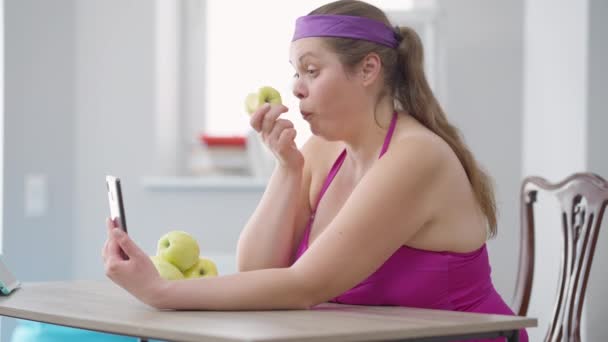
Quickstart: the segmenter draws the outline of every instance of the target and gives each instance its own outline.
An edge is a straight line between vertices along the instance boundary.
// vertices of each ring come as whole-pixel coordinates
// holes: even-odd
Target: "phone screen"
[[[126,220],[121,187],[120,179],[116,177],[112,176],[106,176],[106,181],[110,211],[110,216],[113,221],[118,224],[123,231],[127,232]]]

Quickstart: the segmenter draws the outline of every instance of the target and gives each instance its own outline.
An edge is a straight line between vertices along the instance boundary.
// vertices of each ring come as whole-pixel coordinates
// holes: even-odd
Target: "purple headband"
[[[394,30],[383,23],[372,19],[357,16],[337,15],[309,15],[300,17],[296,21],[296,27],[292,41],[309,37],[335,37],[357,39],[373,42],[393,48],[398,47],[401,40],[400,37]]]

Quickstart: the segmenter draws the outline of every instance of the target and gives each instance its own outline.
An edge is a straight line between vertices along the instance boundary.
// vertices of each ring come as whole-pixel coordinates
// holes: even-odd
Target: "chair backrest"
[[[513,310],[519,315],[526,316],[529,307],[534,272],[535,240],[534,206],[539,189],[556,195],[561,207],[561,214],[563,245],[557,298],[556,298],[552,317],[545,341],[580,341],[580,321],[587,283],[604,211],[608,203],[608,182],[601,177],[591,173],[577,173],[554,185],[541,177],[528,177],[523,181],[521,189],[521,228],[519,266],[513,303]]]

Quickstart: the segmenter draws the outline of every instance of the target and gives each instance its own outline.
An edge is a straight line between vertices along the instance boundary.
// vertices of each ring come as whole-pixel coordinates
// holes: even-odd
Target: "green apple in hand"
[[[257,93],[251,93],[246,97],[245,104],[246,111],[251,115],[254,112],[261,106],[265,103],[277,104],[281,104],[282,102],[280,94],[277,90],[269,86],[264,86],[259,89]]]
[[[157,247],[157,256],[158,256],[177,267],[182,272],[190,268],[198,261],[200,252],[198,242],[189,234],[182,231],[171,231],[160,238]]]
[[[200,257],[197,263],[189,269],[184,272],[185,279],[186,278],[211,277],[219,275],[218,274],[217,268],[214,262],[210,259],[204,257]]]
[[[158,256],[150,256],[150,258],[162,278],[169,280],[175,280],[184,279],[184,276],[180,270],[172,264]]]

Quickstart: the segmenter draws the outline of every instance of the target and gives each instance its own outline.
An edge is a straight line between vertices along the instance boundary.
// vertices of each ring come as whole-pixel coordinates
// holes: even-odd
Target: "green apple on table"
[[[198,260],[200,252],[199,246],[196,240],[189,234],[183,231],[171,231],[160,238],[157,245],[157,255],[176,266],[179,270],[183,272],[193,266]]]
[[[282,102],[280,94],[277,90],[272,87],[268,86],[264,86],[259,88],[258,92],[248,94],[245,101],[245,108],[247,112],[251,115],[261,106],[266,103],[277,104],[281,104]]]
[[[182,231],[170,231],[159,239],[157,246],[157,254],[149,257],[162,278],[169,280],[175,280],[217,276],[218,272],[215,264],[211,259],[200,256],[200,248],[198,243],[194,237],[186,232]]]
[[[159,256],[150,256],[150,258],[162,278],[169,280],[177,280],[185,278],[184,274],[175,266],[169,262],[165,260]]]
[[[197,263],[189,269],[184,272],[184,277],[188,279],[192,278],[205,277],[210,277],[217,276],[218,274],[217,268],[215,264],[210,258],[200,257]]]

